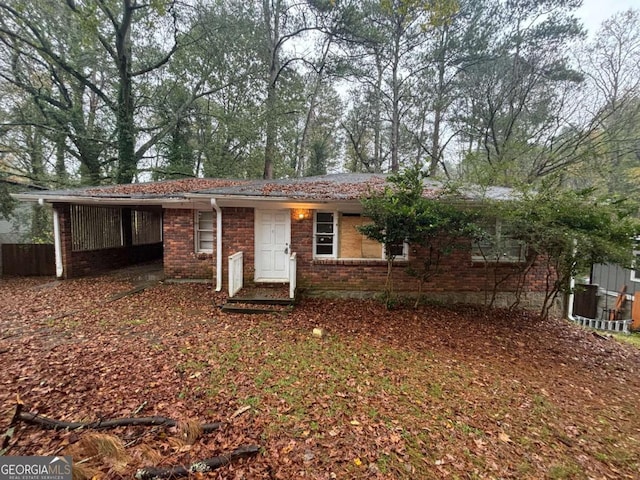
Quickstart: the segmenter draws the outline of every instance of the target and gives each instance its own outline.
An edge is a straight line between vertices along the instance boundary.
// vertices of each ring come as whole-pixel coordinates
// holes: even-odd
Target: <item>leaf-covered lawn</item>
[[[527,314],[466,307],[449,308],[438,306],[390,311],[373,301],[305,300],[286,316],[242,316],[221,313],[211,286],[200,284],[166,284],[110,302],[113,296],[133,285],[106,277],[52,283],[21,279],[0,280],[0,434],[4,433],[13,414],[15,395],[19,394],[28,409],[57,419],[74,420],[156,415],[207,422],[230,420],[221,431],[201,436],[193,445],[185,444],[174,429],[131,427],[108,432],[124,440],[128,456],[120,463],[97,454],[82,466],[92,475],[128,479],[139,466],[184,464],[223,453],[243,444],[260,444],[263,453],[209,474],[211,478],[238,479],[424,478],[605,479],[637,478],[640,467],[640,422],[637,415],[640,396],[640,350],[632,346],[602,339],[559,320],[542,322]],[[12,439],[11,455],[48,454],[70,452],[86,433],[45,431],[33,426],[21,426]],[[313,327],[324,327],[329,335],[321,339],[311,336]],[[252,408],[230,419],[236,411],[247,406]]]

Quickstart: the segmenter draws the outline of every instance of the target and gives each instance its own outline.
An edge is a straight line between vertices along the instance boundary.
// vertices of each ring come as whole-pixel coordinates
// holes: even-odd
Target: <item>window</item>
[[[498,219],[490,225],[484,226],[488,237],[474,243],[472,247],[472,260],[482,262],[524,262],[526,259],[526,245],[522,241],[515,239],[510,236],[509,226]]]
[[[213,211],[198,211],[196,217],[195,234],[195,247],[197,252],[209,253],[213,253],[214,235],[214,220]]]
[[[405,241],[391,246],[391,252],[394,256],[395,259],[407,259],[408,255],[408,245]],[[387,259],[387,254],[386,249],[384,253],[384,258]]]
[[[630,280],[636,282],[640,282],[640,250],[634,250],[633,252],[635,259],[631,268],[631,271]]]
[[[314,226],[314,258],[366,259],[376,259],[381,260],[386,258],[383,246],[379,242],[370,239],[360,233],[357,227],[370,223],[369,219],[358,214],[352,213],[324,212],[316,212]],[[394,247],[394,255],[396,259],[407,259],[408,244],[400,244]]]
[[[335,219],[336,215],[332,212],[315,212],[314,235],[314,257],[322,257],[335,258],[336,254],[336,230]]]

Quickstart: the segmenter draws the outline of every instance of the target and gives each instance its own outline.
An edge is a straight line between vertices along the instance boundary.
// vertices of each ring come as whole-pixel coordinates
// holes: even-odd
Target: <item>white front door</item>
[[[285,282],[289,280],[290,233],[290,210],[255,210],[255,280],[265,282]]]

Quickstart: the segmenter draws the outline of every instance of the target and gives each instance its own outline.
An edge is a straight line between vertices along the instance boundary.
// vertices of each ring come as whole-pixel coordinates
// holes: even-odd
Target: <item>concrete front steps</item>
[[[276,285],[272,286],[249,287],[244,288],[234,297],[227,298],[226,302],[221,307],[222,311],[228,313],[257,314],[274,313],[286,313],[292,310],[295,299],[288,298],[288,285]]]

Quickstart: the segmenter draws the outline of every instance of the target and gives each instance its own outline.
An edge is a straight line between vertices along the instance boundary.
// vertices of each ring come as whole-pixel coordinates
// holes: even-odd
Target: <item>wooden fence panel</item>
[[[0,244],[2,259],[2,274],[7,275],[30,276],[51,276],[55,275],[55,260],[54,245],[50,244]]]

